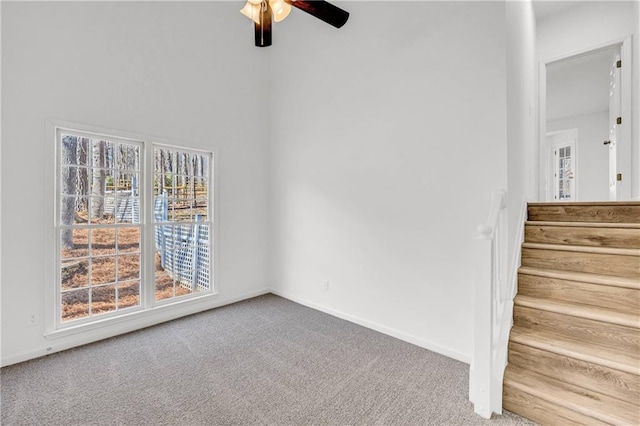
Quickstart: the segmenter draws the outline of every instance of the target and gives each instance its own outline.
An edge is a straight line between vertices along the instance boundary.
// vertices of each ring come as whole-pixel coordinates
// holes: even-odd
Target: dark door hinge
[[[617,117],[616,122],[618,125],[622,124],[622,117]]]
[[[616,180],[618,181],[622,181],[622,174],[620,173],[619,172],[616,176]]]
[[[623,67],[622,66],[622,61],[620,60],[619,59],[616,63],[616,67],[619,68]]]

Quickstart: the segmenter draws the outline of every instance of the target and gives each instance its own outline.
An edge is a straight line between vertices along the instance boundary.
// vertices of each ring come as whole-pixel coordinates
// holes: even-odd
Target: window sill
[[[118,316],[95,321],[88,323],[47,331],[44,333],[44,337],[49,340],[100,330],[107,330],[111,333],[119,334],[150,326],[200,312],[204,310],[213,308],[217,306],[215,302],[219,293],[214,293],[203,295],[156,306],[152,308],[144,310],[139,310]]]

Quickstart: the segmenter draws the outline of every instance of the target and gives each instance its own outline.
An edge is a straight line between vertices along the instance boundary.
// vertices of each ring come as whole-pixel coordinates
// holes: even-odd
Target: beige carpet
[[[267,295],[143,330],[2,369],[0,394],[2,425],[374,425],[516,425],[533,424],[511,413],[486,421],[475,415],[468,399],[468,365],[272,295]]]

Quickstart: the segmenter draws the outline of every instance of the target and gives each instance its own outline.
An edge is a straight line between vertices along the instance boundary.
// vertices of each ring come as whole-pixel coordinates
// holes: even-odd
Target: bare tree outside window
[[[61,163],[67,165],[77,165],[77,137],[68,135],[63,137],[61,151]],[[62,167],[61,174],[61,193],[69,195],[73,195],[77,193],[77,167],[66,166],[68,167]],[[62,224],[67,225],[73,224],[76,210],[75,197],[66,196],[62,200],[60,208],[60,219]],[[72,229],[64,229],[61,235],[61,245],[67,249],[74,249]]]
[[[92,160],[92,168],[91,203],[91,218],[101,218],[104,214],[104,198],[106,186],[105,155],[106,155],[105,142],[101,140],[99,141],[93,141]]]

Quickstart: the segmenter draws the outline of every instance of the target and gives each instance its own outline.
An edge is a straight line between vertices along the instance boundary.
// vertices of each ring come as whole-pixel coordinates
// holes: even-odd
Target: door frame
[[[633,176],[631,155],[632,151],[632,127],[636,124],[632,115],[632,48],[631,44],[632,34],[628,36],[585,48],[573,51],[554,57],[539,61],[538,78],[538,135],[539,167],[538,171],[539,181],[539,189],[538,196],[540,200],[547,200],[547,195],[546,172],[546,156],[545,151],[547,132],[546,120],[547,114],[547,98],[546,94],[547,86],[547,65],[563,60],[582,55],[598,50],[620,45],[621,59],[625,70],[622,74],[621,86],[630,89],[621,91],[621,114],[623,121],[620,131],[620,135],[623,142],[622,146],[618,145],[617,160],[617,169],[623,176],[623,180],[620,186],[618,196],[618,200],[630,200],[632,195],[632,184]]]

